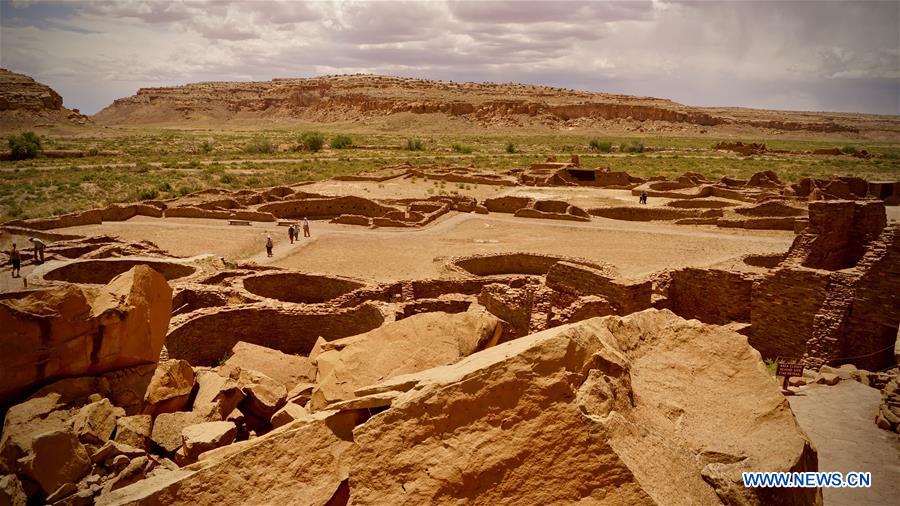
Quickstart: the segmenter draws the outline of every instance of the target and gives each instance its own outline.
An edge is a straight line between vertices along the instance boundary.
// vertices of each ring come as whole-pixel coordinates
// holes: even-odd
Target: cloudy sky
[[[537,83],[581,89],[661,97],[692,105],[843,111],[900,114],[900,1],[804,1],[686,2],[666,0],[614,2],[385,1],[279,2],[264,0],[105,1],[101,0],[0,0],[0,66],[31,75],[62,93],[66,105],[90,114],[139,88],[215,80],[237,81],[363,72],[452,80]]]

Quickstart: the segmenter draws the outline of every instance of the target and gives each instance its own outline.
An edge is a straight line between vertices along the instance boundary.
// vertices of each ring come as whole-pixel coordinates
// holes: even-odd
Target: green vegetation
[[[506,130],[450,133],[434,130],[419,131],[404,127],[391,130],[342,125],[300,126],[299,131],[318,129],[335,151],[278,150],[276,146],[297,145],[297,126],[245,129],[190,129],[158,128],[86,129],[76,134],[39,131],[41,144],[57,150],[76,150],[90,154],[84,158],[60,159],[45,157],[0,162],[0,221],[43,216],[144,199],[171,199],[204,189],[220,187],[238,189],[286,185],[379,169],[388,165],[407,163],[412,165],[441,164],[470,166],[489,171],[503,171],[542,162],[552,155],[563,161],[571,154],[578,154],[583,167],[604,167],[642,177],[659,176],[674,178],[686,172],[699,172],[714,180],[726,176],[744,180],[757,171],[774,170],[783,181],[795,182],[804,177],[829,178],[833,175],[850,175],[872,180],[900,180],[900,144],[854,139],[842,152],[867,150],[873,157],[767,154],[743,157],[715,151],[710,148],[720,140],[708,136],[682,137],[641,133],[641,137],[605,135],[599,139],[590,132]],[[847,141],[747,137],[742,142],[763,142],[771,149],[801,152],[842,147]],[[352,138],[351,144],[342,148],[334,147],[337,137]],[[433,186],[432,194],[451,191],[450,187]],[[599,149],[609,142],[610,152]]]
[[[416,138],[407,138],[403,149],[410,151],[421,151],[423,148],[423,144],[421,140]]]
[[[622,143],[619,147],[620,152],[629,153],[643,153],[645,149],[643,142],[633,141],[628,144]]]
[[[601,141],[595,138],[590,140],[589,146],[592,151],[598,151],[603,153],[607,153],[611,152],[613,144],[607,141]]]
[[[458,143],[454,143],[451,147],[454,152],[465,154],[470,154],[475,150],[471,146],[465,145]]]
[[[334,136],[330,142],[330,147],[333,149],[344,149],[349,148],[353,146],[353,141],[351,137],[347,135],[340,134],[335,136]]]
[[[10,135],[8,138],[8,144],[11,154],[12,160],[22,160],[31,159],[37,157],[43,150],[42,144],[40,138],[34,132],[28,131],[18,135]]]
[[[244,152],[248,154],[269,154],[274,153],[276,149],[269,139],[261,136],[257,136],[252,138],[248,144],[244,147]]]
[[[850,155],[856,154],[858,152],[856,147],[848,145],[841,148],[842,153]]]
[[[300,142],[304,150],[311,152],[318,152],[324,147],[325,141],[325,137],[322,133],[315,131],[301,133]]]

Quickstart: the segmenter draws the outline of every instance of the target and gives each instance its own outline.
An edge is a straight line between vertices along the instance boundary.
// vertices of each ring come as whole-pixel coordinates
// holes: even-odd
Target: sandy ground
[[[845,474],[852,471],[872,472],[872,488],[825,488],[823,492],[824,504],[828,506],[900,505],[900,445],[896,434],[878,428],[874,422],[880,401],[880,392],[855,381],[844,381],[835,386],[814,385],[800,389],[798,394],[787,398],[801,426],[809,436],[817,450],[820,471],[839,471]]]
[[[495,185],[444,182],[442,186],[439,181],[420,179],[398,178],[382,182],[368,181],[349,181],[327,180],[297,187],[301,191],[337,196],[348,195],[355,195],[366,198],[383,199],[401,199],[412,198],[423,199],[437,195],[442,190],[447,193],[456,192],[460,195],[469,196],[480,200],[507,194],[511,188]]]
[[[577,256],[613,264],[626,276],[637,276],[668,268],[688,266],[707,266],[729,261],[746,254],[784,253],[795,236],[790,232],[741,230],[710,227],[680,226],[662,223],[617,221],[597,218],[587,223],[518,218],[505,214],[476,215],[453,213],[421,229],[374,229],[316,221],[312,223],[312,237],[290,245],[285,228],[269,223],[253,223],[250,227],[231,226],[220,220],[136,217],[128,221],[67,228],[58,232],[89,235],[108,234],[130,241],[149,240],[176,255],[189,256],[209,253],[232,259],[248,260],[307,271],[346,275],[381,281],[435,277],[443,274],[438,257],[519,251]],[[265,234],[271,234],[275,243],[275,257],[267,258],[264,252]]]
[[[277,243],[275,257],[271,259],[259,254],[254,261],[307,271],[346,275],[381,281],[435,277],[445,275],[440,257],[516,251],[577,256],[615,265],[623,275],[635,277],[663,269],[687,266],[707,266],[727,261],[748,253],[783,253],[790,245],[794,234],[787,232],[737,233],[718,229],[596,219],[589,223],[577,223],[554,220],[523,219],[501,214],[484,215],[456,214],[420,230],[365,229],[325,224],[314,227],[313,238],[294,245]]]

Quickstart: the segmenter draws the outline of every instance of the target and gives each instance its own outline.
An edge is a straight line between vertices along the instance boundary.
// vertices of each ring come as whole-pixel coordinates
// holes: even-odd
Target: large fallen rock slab
[[[70,285],[30,292],[25,295],[0,300],[0,349],[4,350],[4,365],[0,370],[0,402],[8,401],[28,389],[58,378],[88,375],[157,361],[163,344],[171,312],[171,289],[161,274],[146,266],[137,266],[111,280],[107,285],[97,288]]]
[[[124,409],[113,406],[108,399],[104,398],[98,401],[91,403],[81,408],[72,420],[73,429],[83,443],[98,444],[103,444],[111,438],[116,427],[117,419],[125,415]]]
[[[182,433],[183,429],[191,425],[206,421],[199,414],[192,412],[176,412],[174,413],[165,413],[161,414],[155,418],[151,434],[151,440],[163,451],[171,455],[183,445]]]
[[[77,482],[88,473],[91,467],[91,461],[87,451],[73,432],[61,430],[56,430],[40,434],[33,439],[31,448],[28,457],[22,459],[21,463],[24,471],[28,476],[39,484],[45,495],[51,494],[64,484]]]
[[[183,360],[168,360],[159,363],[145,394],[144,414],[157,415],[161,413],[169,413],[183,410],[188,402],[195,383],[195,374],[190,364]]]
[[[150,440],[153,422],[151,415],[134,415],[116,419],[115,441],[121,443],[129,445],[133,447],[145,450],[150,449]]]
[[[191,462],[196,461],[200,454],[219,447],[231,444],[235,439],[237,433],[237,429],[234,423],[227,421],[215,421],[191,425],[183,429],[182,433],[184,456]]]
[[[148,479],[99,497],[96,504],[106,506],[136,504],[152,505],[161,504],[313,504],[324,505],[342,490],[341,486],[347,478],[349,464],[342,455],[352,446],[352,427],[360,421],[356,412],[331,412],[323,411],[292,423],[255,439],[237,443],[205,453],[197,463],[180,470],[156,474]]]
[[[300,355],[290,355],[277,350],[240,341],[232,349],[232,354],[224,364],[258,371],[282,383],[289,392],[299,383],[309,383],[315,380],[316,370],[308,358]]]
[[[223,376],[214,370],[206,368],[199,368],[195,373],[197,391],[193,402],[192,411],[199,413],[208,421],[220,421],[225,419],[230,413],[236,409],[245,396],[236,381],[228,377]]]
[[[360,335],[324,343],[321,352],[315,358],[318,370],[316,385],[310,401],[311,409],[322,409],[330,403],[355,398],[354,390],[390,377],[454,363],[460,359],[496,343],[502,332],[501,321],[488,312],[471,312],[449,314],[440,312],[424,313],[391,323]]]
[[[741,481],[741,471],[817,471],[817,456],[755,350],[748,345],[746,337],[721,328],[679,318],[669,311],[647,310],[629,316],[596,318],[530,335],[477,353],[454,364],[394,378],[364,390],[368,392],[407,390],[391,400],[391,407],[355,429],[349,484],[350,504],[410,504],[485,503],[560,504],[581,502],[607,504],[821,504],[821,493],[815,489],[747,489]]]

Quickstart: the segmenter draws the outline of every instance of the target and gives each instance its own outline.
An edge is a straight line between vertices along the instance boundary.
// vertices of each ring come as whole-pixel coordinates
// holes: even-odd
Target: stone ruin
[[[801,207],[773,174],[762,173],[748,181],[709,182],[693,173],[673,181],[630,181],[631,190],[683,195],[658,211],[693,213],[676,220],[739,220],[748,229],[764,218],[798,233],[784,255],[747,255],[744,269],[671,269],[636,278],[623,277],[614,266],[578,258],[521,252],[441,258],[446,277],[384,283],[199,257],[177,259],[148,242],[128,243],[109,237],[76,238],[48,231],[80,221],[79,215],[7,224],[7,229],[55,239],[47,249],[48,262],[30,274],[31,291],[0,295],[1,344],[16,358],[0,374],[3,432],[0,442],[1,497],[57,504],[132,504],[245,502],[415,504],[430,502],[663,502],[675,496],[697,504],[820,504],[822,494],[816,489],[745,489],[739,479],[743,470],[817,471],[817,456],[761,359],[798,361],[820,372],[792,380],[792,385],[852,378],[883,389],[885,401],[876,421],[883,428],[898,430],[896,369],[892,367],[900,313],[900,247],[897,225],[886,224],[884,202],[873,199],[812,201]],[[392,202],[308,194],[293,187],[257,191],[197,193],[182,201],[118,206],[81,214],[91,220],[125,219],[136,214],[277,219],[302,215],[381,227],[387,220],[413,227],[447,212],[482,212],[583,221],[603,213],[564,202],[510,196],[474,201],[456,196]],[[415,177],[463,177],[456,171],[423,171]],[[575,171],[571,184],[597,182]],[[715,417],[717,430],[708,432],[705,420]],[[465,470],[453,464],[465,456]],[[407,177],[404,168],[389,177]]]
[[[5,231],[26,233],[130,219],[135,216],[202,218],[228,220],[233,223],[249,225],[253,222],[277,222],[286,226],[301,218],[368,227],[422,227],[449,213],[513,213],[516,217],[587,221],[595,217],[632,221],[668,221],[682,225],[711,225],[730,228],[794,230],[807,214],[809,202],[824,200],[880,200],[886,205],[900,205],[900,182],[872,182],[852,177],[838,177],[828,180],[804,178],[795,184],[785,184],[771,171],[756,173],[748,180],[738,180],[726,177],[714,182],[697,173],[687,173],[674,180],[640,178],[602,168],[586,169],[572,163],[549,162],[499,173],[459,167],[433,166],[422,167],[394,166],[375,172],[338,177],[334,180],[380,182],[421,178],[428,180],[506,187],[588,187],[628,190],[636,197],[644,193],[651,197],[671,199],[665,206],[607,206],[584,209],[561,200],[546,200],[513,196],[488,198],[481,201],[461,195],[439,195],[422,198],[371,199],[350,195],[326,195],[303,191],[309,183],[258,190],[206,190],[165,201],[149,201],[138,204],[115,204],[102,208],[47,218],[9,221],[1,225]]]

